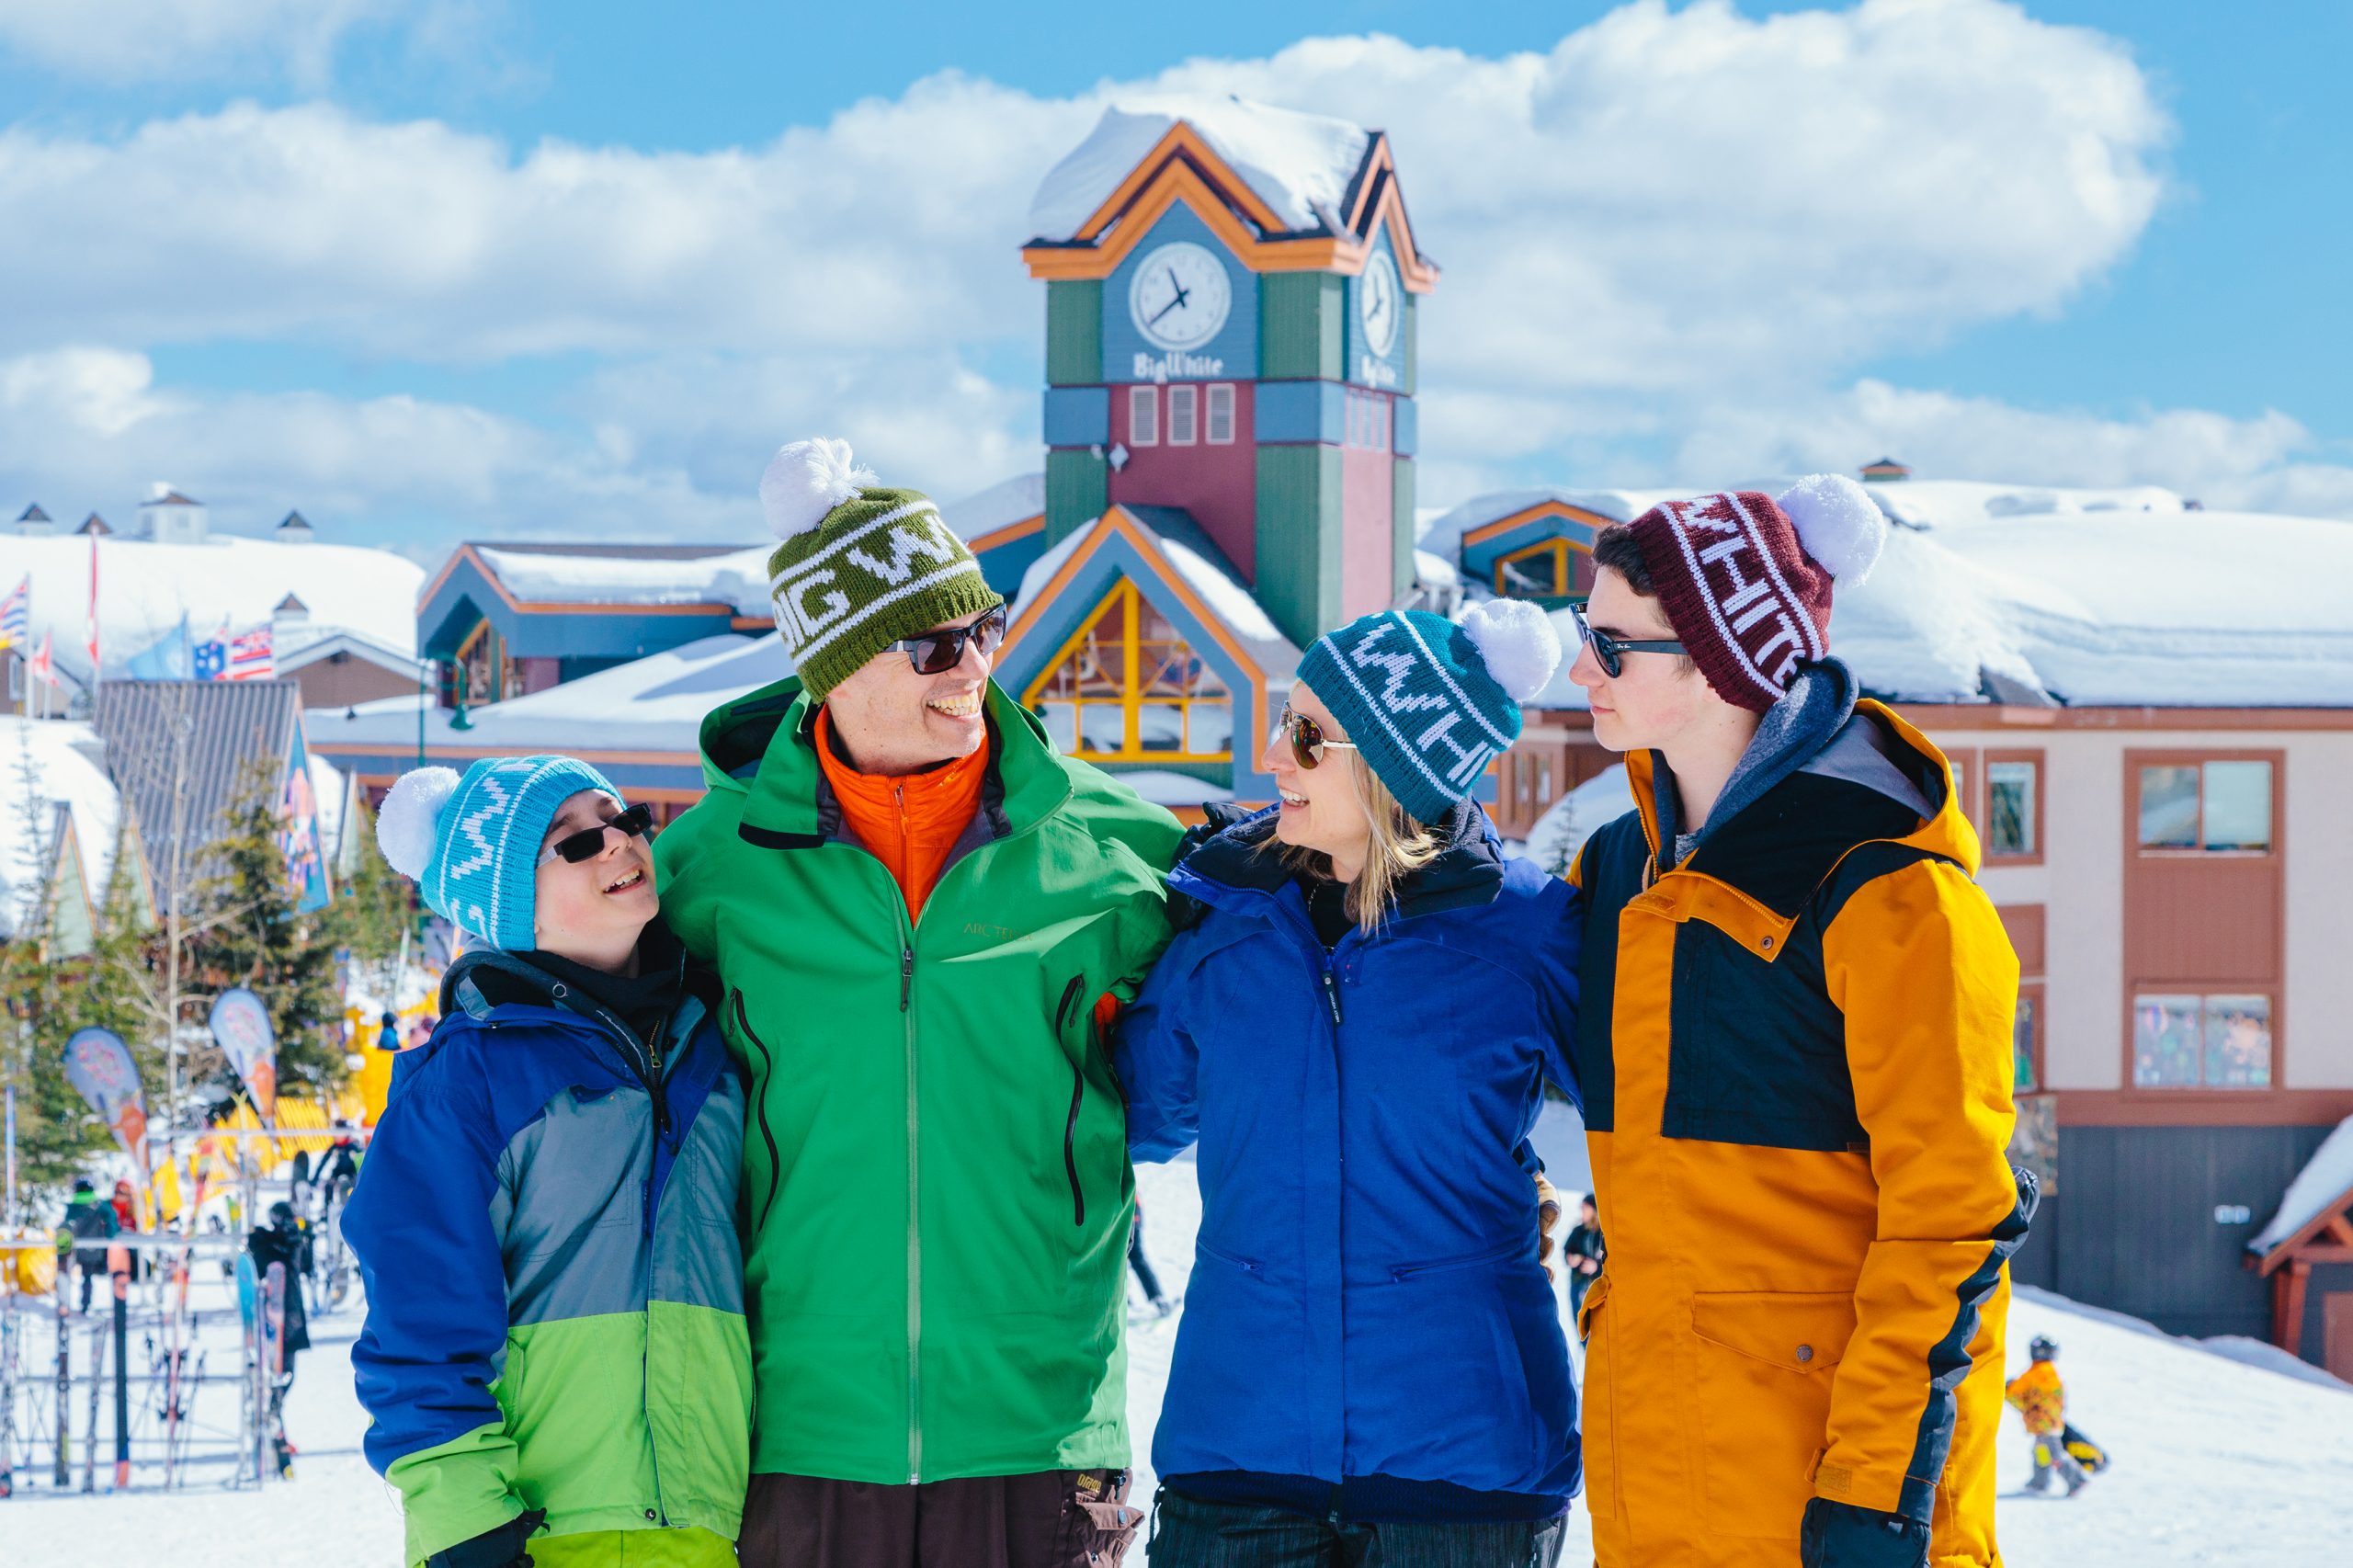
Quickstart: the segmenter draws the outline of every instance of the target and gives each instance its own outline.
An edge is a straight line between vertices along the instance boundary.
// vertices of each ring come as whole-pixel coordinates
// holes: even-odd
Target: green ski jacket
[[[885,1483],[1126,1465],[1124,1256],[1133,1201],[1121,1098],[1092,1017],[1098,996],[1132,994],[1167,938],[1164,879],[1182,831],[1172,817],[1098,770],[1054,753],[1038,722],[993,684],[986,694],[994,756],[978,812],[914,922],[890,873],[847,833],[813,747],[813,706],[790,678],[714,710],[700,732],[709,794],[661,835],[655,849],[665,916],[694,954],[717,967],[725,990],[722,1030],[751,1082],[743,1173],[745,1277],[757,1394],[753,1471]]]

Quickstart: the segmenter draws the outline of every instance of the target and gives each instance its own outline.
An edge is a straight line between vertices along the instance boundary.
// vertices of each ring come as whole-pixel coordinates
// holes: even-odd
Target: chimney
[[[17,534],[21,537],[43,537],[54,533],[54,525],[50,517],[38,504],[29,504],[17,521],[15,527]]]
[[[272,614],[272,634],[274,647],[283,653],[291,642],[298,641],[298,634],[307,631],[310,620],[307,606],[298,596],[290,592],[274,608]]]
[[[1876,461],[1865,464],[1859,471],[1864,483],[1886,483],[1900,482],[1909,478],[1912,472],[1908,466],[1889,457],[1883,457]]]
[[[278,542],[289,544],[311,543],[314,537],[314,529],[297,509],[290,512],[278,527],[273,537]]]
[[[81,536],[107,537],[115,531],[100,515],[93,511],[76,531]]]
[[[149,495],[139,506],[141,536],[153,542],[176,544],[199,544],[205,542],[210,528],[206,506],[176,491],[168,483],[159,482],[150,486]]]

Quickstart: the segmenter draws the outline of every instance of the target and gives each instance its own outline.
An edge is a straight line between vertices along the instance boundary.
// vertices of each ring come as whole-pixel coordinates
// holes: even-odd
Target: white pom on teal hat
[[[379,819],[379,842],[392,868],[415,881],[427,906],[467,934],[504,950],[533,949],[536,875],[541,843],[565,799],[587,790],[620,800],[620,790],[588,764],[556,755],[476,760],[461,777],[447,767],[419,768],[401,777],[389,793]]]

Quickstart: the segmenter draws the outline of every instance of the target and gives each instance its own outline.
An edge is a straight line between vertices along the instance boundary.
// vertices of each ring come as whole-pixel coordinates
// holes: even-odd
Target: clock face
[[[1374,356],[1387,358],[1396,344],[1401,317],[1402,289],[1399,274],[1392,259],[1385,254],[1375,255],[1358,282],[1358,307],[1366,345]]]
[[[1198,347],[1211,339],[1225,324],[1231,308],[1231,284],[1223,265],[1211,251],[1197,244],[1180,241],[1163,244],[1144,256],[1132,276],[1130,291],[1130,311],[1136,328],[1150,342],[1165,349],[1181,350]]]

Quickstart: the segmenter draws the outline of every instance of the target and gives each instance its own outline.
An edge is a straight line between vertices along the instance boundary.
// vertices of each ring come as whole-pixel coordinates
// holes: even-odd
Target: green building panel
[[[1108,506],[1108,464],[1102,455],[1082,449],[1048,449],[1045,472],[1045,537],[1049,548],[1100,516]]]
[[[1261,278],[1260,377],[1268,380],[1339,380],[1343,374],[1345,281],[1336,275],[1311,271],[1267,274]]]
[[[1103,381],[1102,349],[1103,282],[1097,279],[1048,281],[1047,288],[1047,381],[1053,386],[1098,384]]]
[[[1392,598],[1403,594],[1415,581],[1415,464],[1411,459],[1398,458],[1392,464],[1392,522],[1395,554]]]
[[[1256,453],[1256,596],[1285,636],[1302,648],[1342,620],[1342,451],[1335,446],[1263,446]]]

